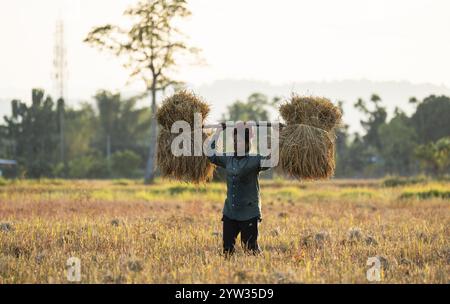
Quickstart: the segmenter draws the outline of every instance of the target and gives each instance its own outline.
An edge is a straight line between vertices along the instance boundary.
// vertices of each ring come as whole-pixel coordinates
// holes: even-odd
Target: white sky
[[[273,83],[279,83],[310,80],[333,80],[366,78],[373,80],[406,80],[416,83],[425,82],[450,86],[450,1],[445,0],[199,0],[190,0],[193,15],[183,27],[193,45],[203,49],[203,57],[209,65],[205,67],[184,66],[180,70],[180,79],[196,85],[226,78],[267,80]],[[33,87],[52,88],[51,75],[52,71],[53,33],[59,10],[66,20],[69,70],[69,98],[86,98],[92,95],[96,89],[131,90],[140,88],[139,83],[126,87],[127,75],[119,60],[93,49],[82,43],[83,38],[93,26],[120,20],[123,9],[136,1],[127,0],[0,0],[0,97],[18,97],[29,99],[29,90]]]

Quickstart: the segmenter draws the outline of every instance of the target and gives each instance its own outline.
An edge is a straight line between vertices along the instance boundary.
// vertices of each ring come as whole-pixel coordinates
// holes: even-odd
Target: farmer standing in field
[[[222,123],[222,130],[218,128],[216,132],[211,139],[210,144],[213,154],[207,158],[214,164],[226,170],[227,188],[227,195],[223,209],[223,251],[226,256],[233,254],[235,247],[236,238],[240,232],[242,245],[246,251],[255,254],[259,253],[260,249],[257,242],[258,234],[258,223],[262,220],[259,187],[259,182],[258,180],[260,171],[269,169],[269,167],[261,167],[261,162],[262,156],[249,154],[251,146],[250,142],[253,135],[251,128],[247,126],[242,122],[237,122],[235,126],[233,134],[234,148],[234,155],[228,155],[223,152],[220,156],[216,151],[216,142],[220,135],[221,131],[226,129],[225,123]],[[237,153],[243,151],[245,153]]]

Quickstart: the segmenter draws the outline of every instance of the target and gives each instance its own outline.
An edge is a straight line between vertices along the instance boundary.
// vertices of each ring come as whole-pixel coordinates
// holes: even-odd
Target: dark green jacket
[[[259,183],[258,179],[260,171],[268,169],[260,166],[261,162],[262,156],[258,155],[232,156],[224,154],[220,155],[216,154],[207,158],[213,163],[225,169],[227,177],[227,195],[222,214],[231,219],[243,221],[256,217],[261,218],[261,205],[259,189]],[[215,149],[215,140],[211,145],[211,149]]]

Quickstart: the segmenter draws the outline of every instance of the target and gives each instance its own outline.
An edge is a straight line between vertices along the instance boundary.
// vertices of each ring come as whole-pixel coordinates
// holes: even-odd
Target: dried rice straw
[[[201,156],[175,156],[172,152],[171,147],[173,140],[180,134],[172,134],[170,130],[174,122],[182,120],[188,122],[193,130],[194,126],[194,113],[201,113],[203,122],[210,110],[208,105],[192,93],[185,91],[181,91],[164,100],[156,115],[158,122],[161,125],[158,137],[157,158],[157,165],[162,176],[165,177],[187,182],[202,183],[212,180],[215,166],[208,161],[207,157],[203,153]],[[191,150],[193,155],[195,143],[193,133],[191,131]],[[202,131],[202,144],[208,136],[206,132]]]
[[[334,130],[340,123],[342,115],[338,107],[334,106],[328,99],[317,97],[301,97],[297,95],[292,95],[291,99],[280,107],[280,114],[288,125],[280,131],[279,169],[290,177],[305,180],[327,179],[333,176],[335,168],[335,139]]]

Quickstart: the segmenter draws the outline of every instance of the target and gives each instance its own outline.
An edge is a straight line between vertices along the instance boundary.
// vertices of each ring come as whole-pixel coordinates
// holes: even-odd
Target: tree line
[[[150,107],[139,107],[137,103],[144,96],[137,96],[125,98],[119,93],[100,91],[94,96],[94,104],[83,103],[77,108],[67,107],[62,99],[55,101],[42,90],[33,88],[31,104],[17,100],[11,100],[11,115],[4,117],[4,122],[0,127],[0,158],[13,159],[18,161],[18,176],[30,178],[52,177],[69,178],[140,178],[144,175],[150,141],[152,118]],[[435,176],[442,176],[450,172],[450,97],[431,95],[420,101],[412,97],[409,102],[415,106],[414,114],[407,115],[400,108],[395,109],[393,117],[388,120],[386,109],[380,97],[374,94],[369,100],[358,99],[353,106],[360,111],[363,116],[361,123],[365,133],[350,134],[345,124],[336,131],[336,177],[366,178],[393,175],[408,176],[422,173]],[[275,98],[271,100],[264,94],[254,93],[245,101],[234,101],[223,115],[223,120],[270,120],[270,108],[277,107],[279,99]],[[7,168],[3,168],[3,175],[12,175]]]
[[[378,95],[373,94],[368,102],[360,98],[354,105],[365,117],[360,121],[365,131],[363,135],[358,133],[348,134],[346,125],[337,132],[337,176],[350,177],[378,177],[386,175],[393,175],[408,176],[422,173],[434,176],[442,176],[449,173],[450,167],[450,98],[446,96],[439,96],[431,95],[420,101],[413,97],[408,101],[415,106],[414,114],[408,116],[399,108],[395,109],[393,117],[388,121],[386,109]]]
[[[62,100],[55,101],[42,90],[38,89],[32,89],[32,100],[30,104],[17,100],[11,102],[11,115],[4,118],[5,123],[0,126],[0,158],[10,158],[18,161],[18,175],[31,178],[52,177],[83,178],[138,177],[143,175],[143,161],[146,156],[149,143],[150,117],[150,110],[146,108],[139,108],[135,105],[141,96],[124,98],[118,93],[100,91],[94,96],[95,104],[84,103],[77,109],[66,106]],[[64,127],[64,136],[61,136],[61,127]],[[13,174],[4,168],[5,174]],[[64,117],[62,126],[60,116]]]

